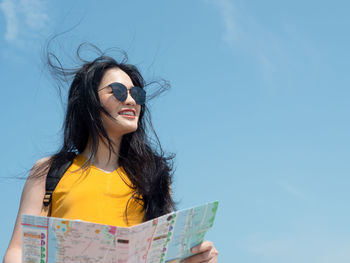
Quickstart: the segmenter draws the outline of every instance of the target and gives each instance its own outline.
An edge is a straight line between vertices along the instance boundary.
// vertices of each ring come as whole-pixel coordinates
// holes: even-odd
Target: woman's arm
[[[20,202],[20,205],[15,225],[12,237],[7,250],[3,259],[3,263],[21,263],[22,259],[21,236],[21,215],[23,214],[40,215],[42,206],[43,199],[45,192],[45,186],[48,165],[50,157],[48,157],[40,160],[35,164],[24,186]],[[46,172],[37,176],[35,174],[38,170]],[[43,167],[46,165],[47,167]]]

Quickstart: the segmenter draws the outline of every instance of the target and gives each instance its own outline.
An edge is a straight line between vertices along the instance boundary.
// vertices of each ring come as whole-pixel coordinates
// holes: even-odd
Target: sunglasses
[[[128,90],[125,85],[122,84],[117,82],[115,82],[110,84],[106,87],[111,87],[112,89],[113,94],[117,100],[121,102],[125,102],[127,98],[128,94]],[[135,101],[138,105],[144,105],[146,100],[146,94],[145,90],[139,87],[133,86],[130,90],[130,94],[131,96]]]

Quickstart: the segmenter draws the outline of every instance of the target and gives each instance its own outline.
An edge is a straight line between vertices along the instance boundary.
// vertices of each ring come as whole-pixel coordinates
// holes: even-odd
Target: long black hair
[[[125,72],[130,78],[135,86],[145,88],[147,84],[136,66],[127,63],[127,57],[124,53],[124,59],[120,62],[100,51],[97,58],[91,61],[82,60],[79,54],[82,45],[77,49],[78,58],[84,63],[77,69],[64,69],[56,56],[52,52],[47,52],[47,64],[54,75],[62,78],[73,77],[69,90],[67,108],[63,128],[64,132],[63,143],[58,152],[54,154],[50,160],[50,165],[59,165],[73,159],[77,154],[82,153],[89,143],[91,147],[90,155],[87,161],[88,164],[92,163],[98,148],[99,138],[103,138],[107,142],[110,152],[113,151],[112,142],[107,133],[101,119],[101,112],[111,116],[101,105],[97,91],[100,82],[106,71],[112,68],[118,68]],[[153,128],[149,111],[146,104],[141,106],[137,131],[123,135],[121,143],[118,162],[124,169],[133,185],[134,191],[132,198],[143,205],[144,211],[144,222],[170,212],[175,208],[170,189],[172,178],[173,162],[174,154],[166,155],[163,151],[158,138]],[[146,132],[153,132],[153,137],[148,136]]]

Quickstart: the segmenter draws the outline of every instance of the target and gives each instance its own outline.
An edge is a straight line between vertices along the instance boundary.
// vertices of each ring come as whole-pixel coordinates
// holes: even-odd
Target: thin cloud
[[[326,65],[322,58],[322,54],[317,49],[317,43],[310,42],[308,35],[304,33],[302,28],[298,28],[293,21],[283,20],[279,22],[278,27],[264,25],[264,23],[250,11],[248,7],[244,5],[245,1],[229,0],[204,0],[207,4],[211,4],[217,9],[222,25],[222,41],[228,45],[233,51],[243,53],[249,58],[254,61],[258,67],[263,79],[268,83],[272,83],[276,81],[281,82],[285,85],[293,75],[299,67],[300,61],[296,58],[303,56],[303,64],[310,68],[316,68],[322,65]],[[268,86],[274,87],[274,85],[266,85]],[[277,86],[282,88],[282,85]]]
[[[46,29],[49,21],[49,17],[47,13],[46,1],[40,0],[3,0],[0,4],[0,8],[5,17],[6,23],[6,30],[4,38],[7,42],[14,43],[18,43],[26,40],[35,38],[42,30]]]
[[[242,6],[238,7],[235,5],[233,0],[214,0],[216,1],[211,1],[218,9],[220,13],[220,17],[222,21],[224,31],[223,36],[223,40],[229,45],[233,47],[240,47],[250,49],[261,47],[264,42],[269,38],[271,38],[271,33],[270,33],[258,23],[255,20]]]
[[[282,64],[291,59],[283,46],[283,39],[257,21],[249,11],[242,6],[238,6],[234,0],[212,0],[210,1],[219,11],[223,27],[223,33],[222,38],[224,42],[234,50],[241,50],[254,60],[256,60],[262,71],[264,78],[267,80],[271,79],[281,68]]]
[[[20,0],[20,6],[23,11],[22,13],[25,14],[25,22],[31,29],[35,30],[39,30],[43,29],[48,21],[48,16],[46,13],[46,4],[44,1],[40,0]]]
[[[239,28],[238,24],[235,20],[236,14],[236,9],[231,1],[227,0],[217,0],[216,3],[218,5],[224,25],[225,32],[223,37],[224,41],[230,44],[231,44],[238,39],[239,32]]]
[[[0,3],[0,8],[4,15],[5,16],[6,24],[5,40],[10,42],[15,40],[17,38],[18,32],[18,22],[16,14],[15,5],[14,1],[10,0],[4,0],[4,1]]]

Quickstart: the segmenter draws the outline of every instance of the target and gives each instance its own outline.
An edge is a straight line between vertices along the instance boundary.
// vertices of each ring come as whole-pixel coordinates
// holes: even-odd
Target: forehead
[[[108,69],[103,76],[99,86],[102,87],[108,86],[110,84],[114,82],[118,82],[123,84],[124,85],[128,88],[133,86],[133,84],[131,78],[122,70],[118,68],[110,68],[112,69]]]

